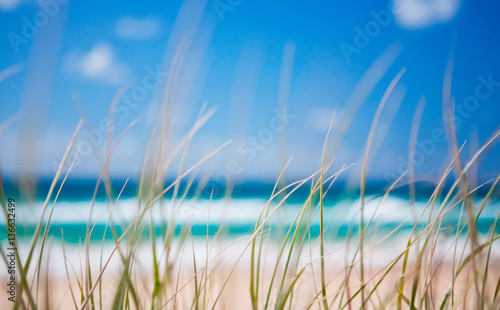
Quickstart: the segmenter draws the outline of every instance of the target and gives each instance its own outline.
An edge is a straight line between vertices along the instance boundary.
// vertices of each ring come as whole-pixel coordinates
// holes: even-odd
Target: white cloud
[[[138,18],[129,16],[125,16],[120,19],[117,23],[116,28],[116,32],[117,36],[123,39],[138,40],[149,40],[154,38],[158,36],[160,32],[161,28],[161,22],[159,18],[153,17]]]
[[[80,75],[86,78],[91,79],[110,84],[119,84],[124,82],[127,78],[129,74],[128,67],[117,62],[114,57],[114,52],[112,46],[107,43],[100,43],[95,45],[94,45],[88,53],[82,53],[74,52],[67,55],[65,62],[65,66],[68,72]]]
[[[460,7],[460,0],[401,0],[396,2],[395,19],[398,24],[403,27],[413,29],[422,29],[436,24],[449,22],[451,20],[456,16]]]
[[[12,11],[18,8],[22,2],[22,0],[0,0],[0,10],[7,11]]]

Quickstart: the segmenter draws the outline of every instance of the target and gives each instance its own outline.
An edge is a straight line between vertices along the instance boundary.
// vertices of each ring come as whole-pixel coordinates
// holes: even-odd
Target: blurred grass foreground
[[[407,162],[398,174],[385,174],[386,182],[375,182],[369,178],[368,169],[384,164],[375,155],[380,149],[389,125],[381,115],[386,112],[394,116],[399,104],[389,103],[407,70],[400,66],[394,75],[390,69],[401,48],[391,45],[365,72],[342,110],[326,115],[330,125],[323,138],[323,147],[314,157],[298,163],[314,173],[298,178],[289,174],[295,158],[287,156],[286,126],[293,117],[287,109],[295,46],[287,42],[282,56],[278,87],[278,103],[271,122],[243,145],[242,150],[249,162],[255,153],[276,138],[280,174],[272,183],[261,181],[237,185],[232,179],[241,168],[236,161],[226,161],[220,174],[210,175],[210,161],[227,151],[230,141],[196,139],[216,110],[205,103],[191,124],[174,144],[171,121],[180,118],[173,95],[194,35],[170,43],[171,59],[169,70],[147,67],[149,76],[162,93],[140,161],[125,163],[142,167],[138,177],[115,178],[109,170],[122,139],[142,120],[128,121],[124,128],[116,126],[125,111],[119,104],[132,85],[127,84],[118,89],[109,107],[108,116],[102,130],[92,136],[102,150],[77,143],[86,125],[85,117],[77,124],[49,179],[39,178],[34,161],[23,161],[39,155],[33,146],[41,141],[32,128],[21,127],[14,156],[21,158],[18,177],[5,177],[6,166],[0,161],[0,195],[2,208],[0,224],[0,254],[3,264],[0,270],[0,309],[403,309],[500,309],[500,240],[498,189],[500,175],[486,181],[477,177],[480,162],[492,154],[488,151],[498,142],[500,131],[495,131],[470,154],[464,154],[466,142],[457,138],[454,99],[451,93],[454,58],[450,57],[444,77],[441,101],[446,120],[444,129],[435,138],[447,142],[449,157],[430,183],[415,178],[417,155],[424,156],[417,148],[417,139],[426,99],[419,100],[411,119]],[[362,159],[343,163],[340,146],[350,128],[356,128],[355,117],[361,111],[367,116],[370,130],[363,145]],[[96,179],[73,179],[72,173],[82,157],[93,153],[97,154],[100,170]],[[46,111],[31,105],[31,114],[12,116],[0,124],[0,136],[20,120],[31,125]],[[376,85],[383,85],[376,110],[367,112],[361,108]],[[22,70],[19,64],[0,71],[0,83]],[[205,143],[211,149],[208,153],[196,152],[195,143]],[[42,86],[24,100],[39,96],[49,98]],[[111,50],[104,43],[96,51],[106,56]],[[353,168],[358,168],[357,179],[344,176]],[[43,70],[46,58],[33,57]],[[486,78],[480,77],[480,82],[489,83]]]
[[[193,126],[172,152],[165,152],[167,140],[168,104],[163,107],[164,114],[152,132],[144,158],[142,174],[130,191],[128,178],[119,185],[111,179],[108,170],[111,155],[122,134],[113,142],[111,133],[107,136],[106,160],[94,185],[94,197],[59,201],[79,151],[69,160],[82,124],[78,124],[52,180],[40,188],[45,198],[29,196],[31,182],[0,183],[2,209],[2,283],[8,283],[7,294],[4,286],[1,303],[3,309],[115,309],[206,308],[293,309],[312,308],[483,309],[499,309],[499,250],[498,205],[493,197],[500,177],[472,188],[469,181],[474,163],[499,137],[498,131],[465,163],[461,158],[462,147],[451,137],[450,146],[453,156],[443,174],[431,190],[407,183],[409,194],[403,195],[399,183],[407,171],[382,191],[369,190],[366,178],[374,130],[389,95],[404,73],[403,68],[389,84],[376,112],[366,144],[359,190],[342,196],[334,185],[348,166],[334,172],[331,168],[334,159],[325,156],[331,138],[343,133],[329,130],[325,140],[320,169],[309,177],[286,183],[284,177],[291,160],[286,163],[275,185],[264,191],[268,198],[231,195],[231,189],[197,177],[197,171],[208,159],[223,151],[228,143],[213,146],[213,151],[188,168],[183,164],[193,137],[215,111],[204,107]],[[166,181],[164,173],[178,156],[177,177]],[[451,125],[447,132],[453,137],[454,129]],[[112,103],[110,111],[111,121],[115,107]],[[70,187],[90,186],[76,183]],[[19,204],[31,204],[30,209]],[[417,117],[413,125],[417,131]]]

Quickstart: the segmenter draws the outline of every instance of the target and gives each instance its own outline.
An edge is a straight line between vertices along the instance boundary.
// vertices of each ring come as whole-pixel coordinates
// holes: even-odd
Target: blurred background
[[[500,4],[494,1],[478,2],[462,0],[331,1],[252,1],[242,0],[130,1],[0,0],[1,48],[0,68],[5,70],[0,78],[0,122],[9,119],[14,123],[1,135],[1,155],[5,177],[15,179],[21,174],[51,179],[80,119],[85,121],[75,146],[82,148],[70,178],[95,180],[103,164],[110,105],[116,92],[122,89],[123,94],[116,106],[113,138],[138,119],[118,145],[111,159],[110,172],[113,179],[138,178],[152,126],[160,112],[168,74],[175,71],[176,76],[169,102],[169,138],[173,145],[191,128],[204,104],[218,109],[195,137],[188,156],[188,166],[230,139],[231,144],[208,162],[206,170],[212,179],[238,182],[274,183],[286,160],[294,156],[287,172],[290,179],[308,176],[320,167],[322,148],[334,109],[336,113],[332,136],[342,132],[342,122],[352,114],[344,139],[334,140],[326,152],[336,156],[336,170],[345,165],[355,164],[342,178],[358,182],[367,136],[378,105],[389,83],[403,66],[407,70],[389,98],[375,133],[368,181],[392,182],[410,166],[414,165],[417,180],[434,181],[451,159],[444,133],[447,116],[443,117],[442,92],[446,67],[453,58],[452,94],[455,104],[455,119],[459,146],[467,140],[463,155],[468,158],[499,126],[500,49],[499,24]],[[421,96],[426,98],[417,139],[414,164],[408,161],[408,145],[413,119]],[[479,161],[479,178],[486,180],[499,174],[498,158],[500,150],[496,147]],[[185,54],[177,67],[171,67],[180,45],[185,47]],[[356,113],[346,112],[349,103],[353,106],[359,103]],[[173,176],[178,172],[174,169],[167,174]]]

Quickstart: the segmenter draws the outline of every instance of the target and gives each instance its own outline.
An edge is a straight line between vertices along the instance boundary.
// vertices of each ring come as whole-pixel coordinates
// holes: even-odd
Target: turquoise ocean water
[[[182,204],[169,193],[153,207],[153,216],[155,223],[155,234],[162,237],[168,229],[175,229],[175,235],[185,234],[190,228],[190,233],[196,237],[214,236],[220,230],[220,237],[232,237],[251,234],[263,209],[267,205],[272,192],[273,184],[250,183],[234,188],[230,197],[224,194],[225,188],[218,191],[211,202],[202,191],[191,190]],[[432,192],[431,186],[420,186],[417,190],[417,199],[415,203],[411,203],[405,188],[398,189],[384,199],[381,185],[369,187],[364,213],[365,225],[369,225],[369,231],[381,235],[398,228],[398,232],[404,232],[412,229],[420,216],[424,212],[419,227],[424,227],[429,216],[430,206],[425,207]],[[95,184],[91,181],[67,183],[63,189],[52,214],[50,224],[50,236],[71,243],[83,242],[85,238]],[[137,217],[138,200],[136,196],[136,187],[132,184],[124,193],[116,205],[112,202],[106,201],[102,187],[94,204],[90,223],[93,228],[91,239],[96,242],[105,239],[112,242],[113,238],[109,223],[113,223],[118,235]],[[345,238],[358,231],[360,208],[359,193],[338,186],[331,189],[324,201],[326,237],[332,240]],[[303,210],[304,203],[308,196],[308,188],[305,187],[291,195],[283,205],[278,208],[269,220],[267,227],[277,233],[298,228],[309,233],[311,238],[317,238],[320,228],[317,196],[305,209],[302,223],[298,226],[297,217]],[[28,203],[26,198],[20,197],[15,186],[6,186],[6,196],[16,198],[16,231],[19,239],[30,239],[40,218],[44,199],[50,185],[42,182],[38,188],[37,199]],[[493,228],[500,209],[500,204],[494,199],[490,199],[478,219],[477,228],[482,233],[487,233]],[[467,220],[464,212],[461,217],[462,204],[458,204],[448,212],[443,220],[444,234],[455,235],[457,225],[463,226]],[[474,198],[474,204],[478,209],[484,201],[484,192],[479,192]],[[143,235],[146,240],[152,232],[146,224]],[[44,219],[45,224],[53,204],[53,199],[48,206]],[[0,226],[1,238],[5,238],[5,220]],[[113,193],[119,192],[120,181],[113,183]],[[277,199],[268,205],[271,212],[277,205]],[[440,208],[439,199],[434,207],[434,211]],[[144,221],[149,224],[150,218],[149,212]],[[111,209],[113,217],[109,222]],[[500,232],[499,224],[495,230]]]

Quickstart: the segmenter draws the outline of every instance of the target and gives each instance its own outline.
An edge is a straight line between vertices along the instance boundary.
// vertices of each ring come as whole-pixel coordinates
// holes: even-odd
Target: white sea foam
[[[174,215],[177,224],[207,225],[207,221],[211,224],[231,223],[233,225],[255,225],[267,201],[263,199],[252,198],[250,199],[225,199],[209,201],[205,200],[187,200],[182,203],[166,199],[154,205],[152,211],[154,220],[170,221]],[[378,223],[400,223],[405,221],[414,222],[424,211],[429,212],[430,207],[426,208],[425,202],[410,203],[410,201],[394,196],[389,196],[384,199],[380,197],[365,197],[364,216],[365,222],[371,221]],[[113,209],[113,220],[129,222],[133,221],[139,213],[138,208],[138,201],[135,197],[121,200],[115,205],[101,201],[94,202],[91,219],[91,223],[106,223]],[[92,205],[91,201],[58,201],[52,214],[51,223],[63,223],[68,224],[87,223]],[[325,221],[337,224],[359,223],[361,201],[347,199],[325,205]],[[43,202],[38,202],[32,206],[24,206],[18,202],[16,212],[16,223],[30,225],[38,222],[42,211]],[[290,224],[300,212],[302,204],[292,203],[280,207],[271,218],[270,222],[278,221]],[[482,214],[482,218],[495,218],[500,207],[499,203],[487,206]],[[45,214],[45,220],[48,218],[52,205],[49,205]],[[460,204],[455,207],[455,215],[459,216]],[[318,220],[318,211],[311,221],[316,224]],[[270,210],[276,209],[276,204],[272,202]],[[312,215],[317,206],[312,205],[311,209]],[[305,216],[309,217],[311,215],[308,210]]]

